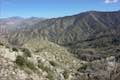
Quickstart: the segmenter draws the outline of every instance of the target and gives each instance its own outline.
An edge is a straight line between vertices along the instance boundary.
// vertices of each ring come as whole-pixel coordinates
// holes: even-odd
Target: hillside
[[[25,29],[21,29],[12,33],[11,34],[9,37],[9,42],[15,45],[21,45],[34,38],[45,40],[47,40],[56,43],[60,45],[68,48],[71,53],[76,54],[77,54],[78,58],[83,56],[81,54],[81,53],[86,53],[91,56],[92,55],[88,53],[91,52],[95,58],[96,59],[98,59],[102,57],[110,56],[115,54],[115,55],[119,53],[119,51],[117,53],[117,47],[119,50],[120,41],[120,11],[110,12],[106,12],[88,11],[90,12],[85,12],[80,14],[58,18],[49,19],[36,23],[33,27]],[[84,52],[84,48],[85,50],[89,49],[88,50]],[[92,50],[89,50],[90,48]]]
[[[120,56],[114,56],[108,57],[104,59],[99,60],[95,60],[91,62],[83,61],[76,58],[68,52],[65,48],[61,47],[58,45],[48,41],[43,40],[39,41],[38,41],[34,39],[30,41],[21,47],[17,47],[6,45],[5,46],[2,42],[0,45],[0,79],[3,80],[119,80],[120,76]]]
[[[17,39],[18,36],[18,38],[20,37],[22,41],[24,38],[24,36],[26,36],[30,38],[37,37],[50,40],[51,41],[56,43],[65,45],[73,43],[79,41],[83,41],[91,39],[93,39],[106,36],[108,37],[113,35],[119,36],[120,25],[120,21],[119,19],[120,15],[120,11],[112,12],[103,12],[89,11],[91,12],[87,12],[76,15],[63,17],[61,18],[55,18],[42,21],[39,22],[34,25],[33,24],[33,28],[25,29],[18,31],[20,32],[14,32],[16,33],[13,38]],[[19,36],[16,35],[18,34]],[[29,32],[29,36],[28,34]]]
[[[10,17],[8,18],[1,18],[0,21],[0,34],[4,34],[2,33],[6,34],[17,29],[22,28],[29,27],[35,24],[36,23],[41,21],[45,19],[34,17],[29,18],[15,17]]]
[[[33,40],[27,43],[22,47],[16,47],[5,45],[1,43],[0,46],[0,80],[59,80],[57,79],[64,80],[68,79],[70,80],[73,78],[75,78],[75,76],[71,74],[75,74],[77,70],[81,65],[82,61],[79,60],[71,55],[65,48],[61,47],[58,45],[48,41],[37,41],[37,43],[33,42],[37,40]],[[35,44],[34,45],[34,46],[31,45]]]

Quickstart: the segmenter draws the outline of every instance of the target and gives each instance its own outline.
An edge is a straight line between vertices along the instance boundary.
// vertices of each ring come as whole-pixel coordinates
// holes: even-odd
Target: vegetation
[[[64,71],[63,75],[65,79],[68,79],[69,75],[69,72],[68,71]]]
[[[40,63],[39,62],[38,67],[44,71],[48,72],[51,71],[48,67],[44,66],[44,64]]]
[[[17,47],[13,47],[12,49],[13,51],[18,52],[18,48]]]
[[[88,65],[86,64],[82,65],[78,70],[78,71],[83,72],[87,69]]]
[[[24,52],[24,56],[29,57],[31,57],[32,56],[30,50],[26,48],[21,48],[21,51]]]
[[[50,80],[54,80],[53,74],[54,74],[49,68],[45,66],[41,63],[40,64],[39,62],[38,67],[44,71],[46,71],[48,73],[47,78]]]
[[[21,67],[25,66],[26,59],[25,58],[21,56],[17,56],[16,59],[15,63],[19,66]]]
[[[0,44],[2,47],[4,45],[1,41]]]
[[[50,64],[55,67],[56,65],[57,67],[57,63],[53,61],[49,61]]]
[[[30,69],[34,71],[38,70],[37,69],[35,65],[31,62],[30,61],[26,61],[26,66]]]
[[[112,44],[117,45],[119,45],[120,43],[120,39],[118,38],[113,38],[112,40]]]
[[[25,67],[30,69],[34,71],[38,70],[37,69],[34,64],[25,58],[26,57],[21,56],[17,56],[16,59],[15,63],[20,67],[22,68],[26,68]]]

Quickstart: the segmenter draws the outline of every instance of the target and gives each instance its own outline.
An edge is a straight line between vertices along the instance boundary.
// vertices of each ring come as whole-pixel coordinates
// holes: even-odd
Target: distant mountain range
[[[100,47],[106,47],[114,44],[119,44],[120,42],[120,11],[109,12],[91,11],[87,11],[89,12],[85,12],[75,15],[71,16],[67,16],[58,18],[46,19],[42,19],[34,17],[27,19],[22,18],[18,17],[13,17],[6,19],[1,19],[0,24],[2,29],[3,28],[9,28],[16,29],[16,30],[9,33],[9,37],[8,38],[10,43],[14,44],[15,45],[21,45],[30,40],[34,38],[46,40],[48,40],[50,41],[69,48],[74,49],[75,47],[75,52],[77,48],[90,47],[88,48],[95,47],[93,48]],[[0,30],[2,30],[1,28]],[[73,49],[72,51],[74,51]]]
[[[42,18],[33,17],[29,18],[15,17],[11,17],[7,18],[1,18],[0,21],[0,32],[3,32],[1,33],[6,32],[13,30],[20,29],[18,28],[22,28],[25,27],[23,28],[30,26],[31,26],[40,21],[45,20]]]
[[[21,22],[20,25],[21,28],[15,31],[10,33],[8,38],[10,43],[16,45],[22,45],[32,39],[35,38],[39,40],[47,40],[56,43],[69,49],[70,52],[74,54],[77,54],[77,57],[81,58],[83,56],[82,52],[83,53],[89,54],[89,52],[92,52],[95,57],[95,59],[99,59],[100,57],[104,57],[109,55],[113,55],[113,51],[115,56],[117,53],[115,54],[116,49],[116,45],[118,49],[120,44],[120,11],[108,12],[93,11],[89,11],[87,12],[86,12],[71,16],[67,16],[58,18],[55,18],[43,20],[34,18],[25,20],[27,19],[21,21],[21,18],[17,19]],[[113,47],[113,50],[108,50],[106,49],[110,47]],[[88,52],[84,51],[84,49],[87,50],[88,48]],[[97,56],[96,55],[96,54],[100,56],[99,57]],[[13,18],[12,20],[14,20]]]

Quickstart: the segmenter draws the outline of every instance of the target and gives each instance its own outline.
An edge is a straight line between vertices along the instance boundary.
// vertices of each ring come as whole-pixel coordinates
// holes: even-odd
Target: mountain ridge
[[[115,27],[120,28],[116,26],[119,26],[119,19],[118,19],[120,16],[119,17],[119,12],[115,11],[117,12],[110,13],[108,12],[103,14],[108,14],[106,13],[110,14],[108,16],[110,15],[115,16],[113,15],[118,14],[115,19],[117,19],[118,22],[112,22],[112,20],[108,19],[110,20],[109,23],[103,24],[106,23],[104,22],[108,20],[106,16],[106,20],[105,20],[101,19],[101,21],[97,19],[99,18],[102,17],[104,17],[104,15],[96,16],[96,14],[99,15],[98,12],[94,14],[95,13],[91,12],[82,13],[78,15],[69,16],[61,18],[57,18],[49,19],[42,21],[39,22],[34,25],[33,26],[33,30],[34,28],[38,29],[36,28],[41,28],[46,30],[46,32],[52,31],[50,34],[50,36],[52,32],[53,34],[52,33],[52,37],[55,31],[55,34],[57,34],[56,32],[60,33],[59,30],[63,31],[64,33],[66,29],[67,32],[70,28],[71,25],[71,27],[76,26],[81,26],[79,27],[84,26],[86,26],[86,31],[88,29],[87,28],[91,28],[92,31],[93,29],[94,31],[94,25],[95,27],[96,28],[99,24],[101,26],[97,28],[102,28],[102,26],[104,30],[106,27],[106,26],[113,27],[112,25],[115,25],[114,29]],[[98,23],[93,25],[90,23],[94,23],[93,22],[97,22]],[[89,30],[86,32],[90,32],[90,30]],[[89,19],[93,19],[91,20],[89,21]],[[89,27],[92,25],[93,27]],[[94,21],[92,22],[90,22],[90,21]],[[46,27],[47,29],[47,30],[45,29]],[[87,20],[88,17],[88,22]],[[44,35],[44,30],[43,33]],[[110,26],[109,24],[110,22]],[[85,18],[87,19],[84,19]],[[96,25],[98,25],[96,26],[95,25]]]

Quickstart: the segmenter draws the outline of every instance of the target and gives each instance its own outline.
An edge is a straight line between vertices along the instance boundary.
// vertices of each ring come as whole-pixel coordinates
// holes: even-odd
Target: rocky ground
[[[5,46],[1,44],[0,47],[0,80],[68,80],[66,79],[71,80],[73,78],[74,78],[75,71],[79,68],[80,64],[81,64],[80,61],[69,54],[68,53],[65,49],[60,47],[61,46],[55,45],[46,41],[42,41],[41,45],[44,45],[36,50],[35,51],[35,47],[31,47],[30,50],[28,49],[27,48],[28,45],[27,44],[22,48],[11,47]],[[51,50],[52,48],[52,51],[56,51],[54,53],[50,52]],[[47,47],[45,48],[43,50],[43,47]],[[36,46],[38,47],[37,44]],[[39,51],[42,50],[44,51]],[[48,51],[49,49],[49,53]],[[64,55],[63,53],[64,51]]]
[[[5,45],[1,43],[0,48],[0,80],[119,80],[120,76],[120,60],[119,58],[120,56],[115,56],[117,57],[112,56],[104,59],[99,60],[95,60],[91,62],[90,62],[79,60],[71,54],[64,48],[59,46],[58,45],[48,41],[42,41],[42,39],[39,43],[33,43],[33,41],[29,41],[29,42],[25,44],[22,48]],[[32,43],[34,44],[29,44]],[[35,42],[35,39],[34,41]]]

